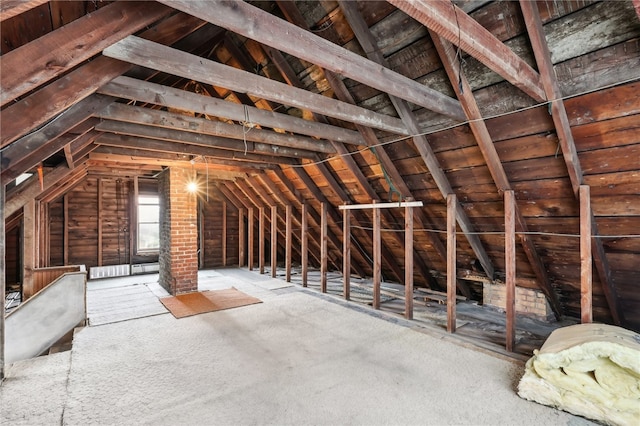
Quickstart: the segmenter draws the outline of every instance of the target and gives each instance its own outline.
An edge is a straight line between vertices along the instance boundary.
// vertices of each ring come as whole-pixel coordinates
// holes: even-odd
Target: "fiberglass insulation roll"
[[[600,324],[581,324],[558,329],[552,333],[539,351],[535,351],[533,357],[526,363],[525,372],[518,386],[518,394],[523,398],[554,407],[611,425],[640,425],[640,335],[620,327]]]

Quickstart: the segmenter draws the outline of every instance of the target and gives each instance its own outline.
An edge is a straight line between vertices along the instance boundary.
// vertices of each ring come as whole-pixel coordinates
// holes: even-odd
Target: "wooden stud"
[[[134,176],[133,181],[133,196],[130,209],[130,222],[129,229],[136,230],[129,233],[129,249],[130,259],[129,257],[130,264],[133,264],[133,259],[134,253],[137,253],[138,227],[138,213],[139,183],[138,176]]]
[[[258,239],[259,243],[259,273],[264,275],[265,263],[265,249],[264,245],[265,237],[265,232],[264,225],[265,227],[264,215],[265,215],[264,211],[264,207],[259,207],[259,235]]]
[[[373,243],[373,309],[380,309],[380,298],[381,276],[381,240],[380,217],[380,209],[372,209],[373,217],[373,237],[372,235]]]
[[[506,350],[510,352],[514,351],[516,338],[515,333],[516,322],[515,313],[516,268],[516,250],[515,219],[516,205],[515,194],[513,190],[504,191],[505,217],[505,263],[506,275],[505,279],[506,285]]]
[[[23,271],[22,284],[24,301],[34,295],[34,270],[37,266],[37,259],[35,255],[36,251],[36,245],[39,241],[38,234],[35,229],[36,225],[38,212],[35,201],[33,200],[25,204],[23,211],[23,236],[22,234],[23,254],[22,262]]]
[[[350,300],[350,281],[351,259],[351,243],[350,220],[351,215],[349,209],[343,209],[343,291],[345,300]]]
[[[251,206],[248,210],[248,226],[247,224],[248,232],[248,268],[250,271],[253,270],[254,256],[254,210]]]
[[[97,178],[97,205],[98,203],[97,228],[98,233],[97,240],[97,265],[102,267],[103,259],[103,215],[103,182],[102,178]]]
[[[447,199],[447,332],[454,333],[456,329],[456,301],[457,259],[456,210],[458,205],[456,194],[448,194]]]
[[[321,256],[320,285],[322,294],[327,292],[327,259],[328,255],[327,244],[327,224],[328,220],[327,216],[327,203],[322,201],[321,206]]]
[[[222,243],[222,262],[223,266],[227,266],[227,204],[224,200],[222,204],[223,205],[222,218],[222,235],[221,239]]]
[[[277,257],[277,206],[273,205],[271,208],[271,277],[276,279]]]
[[[302,204],[301,207],[301,256],[302,282],[302,286],[307,288],[308,282],[308,218],[308,209],[307,204]]]
[[[69,264],[69,195],[70,194],[66,193],[63,198],[63,262],[65,266]]]
[[[286,256],[285,260],[286,278],[286,283],[291,281],[292,254],[292,207],[289,203],[286,207],[286,239],[285,237],[286,242],[285,246]]]
[[[245,234],[244,213],[244,209],[239,209],[238,217],[239,219],[238,237],[239,255],[239,260],[238,264],[240,268],[244,265],[245,249]]]
[[[591,243],[592,235],[592,217],[591,212],[590,189],[589,185],[581,185],[579,188],[580,214],[580,254],[581,276],[581,296],[580,300],[581,312],[581,323],[591,323],[593,319],[592,306],[592,247]]]
[[[413,319],[413,300],[414,280],[414,276],[413,272],[414,268],[413,240],[414,238],[414,209],[410,206],[406,206],[405,209],[405,288],[405,318],[410,320]]]

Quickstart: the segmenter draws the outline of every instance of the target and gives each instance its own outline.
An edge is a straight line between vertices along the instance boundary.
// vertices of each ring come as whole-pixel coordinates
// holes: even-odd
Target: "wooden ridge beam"
[[[169,14],[172,9],[149,2],[115,2],[73,21],[26,44],[3,55],[0,68],[0,105],[4,106],[10,101],[44,84],[84,61],[88,60],[113,43],[147,26]]]
[[[406,130],[398,118],[388,116],[301,89],[295,88],[282,83],[206,59],[157,43],[133,36],[129,36],[103,50],[103,55],[116,59],[186,78],[265,98],[280,103],[313,111],[349,122],[353,122],[393,133],[405,134]]]
[[[286,52],[294,56],[305,60],[377,89],[403,98],[415,104],[451,117],[460,121],[464,119],[459,103],[455,100],[435,90],[431,89],[387,68],[380,67],[357,54],[317,36],[248,3],[242,2],[177,0],[159,0],[164,4],[195,16],[244,36]]]
[[[281,157],[301,158],[313,160],[318,160],[317,153],[305,150],[271,145],[258,142],[246,141],[246,144],[240,140],[206,134],[145,125],[111,120],[105,120],[96,125],[96,130],[107,133],[113,133],[119,135],[124,135],[182,143],[196,146],[214,148],[225,150],[247,153],[262,154],[277,157]]]
[[[562,96],[555,73],[544,31],[536,3],[521,0],[520,5],[524,17],[527,22],[527,29],[547,98],[551,100],[551,113],[555,128],[576,199],[579,200],[580,187],[583,183],[583,174]],[[612,318],[617,325],[625,325],[625,320],[608,262],[602,240],[598,238],[599,232],[592,208],[591,210],[593,245],[592,254],[595,265]]]
[[[6,107],[0,114],[2,121],[2,133],[0,137],[0,148],[5,146],[28,132],[39,127],[65,110],[93,93],[101,86],[129,70],[132,65],[103,56],[99,56],[93,60],[75,69],[17,102]],[[180,13],[162,21],[157,25],[143,32],[140,36],[156,41],[161,41],[168,44],[174,43],[202,26],[205,22],[193,17]]]
[[[413,137],[415,145],[444,199],[450,194],[455,193],[426,137],[421,135],[419,124],[409,104],[401,98],[389,95],[396,110],[411,134],[418,135]],[[372,60],[384,66],[388,65],[387,61],[377,47],[377,44],[366,24],[353,3],[341,2],[341,6],[359,42]],[[478,235],[475,233],[473,225],[461,206],[456,211],[458,223],[488,277],[492,278],[494,274],[494,266]]]
[[[387,0],[402,11],[452,43],[460,46],[460,48],[517,87],[535,100],[541,102],[547,99],[540,80],[540,75],[520,57],[461,9],[448,0],[416,0],[412,1],[398,0]]]
[[[337,152],[329,141],[257,128],[249,128],[239,125],[188,116],[181,114],[134,106],[118,103],[113,103],[95,115],[102,119],[154,126],[171,129],[241,140],[257,142],[278,146],[331,154]]]
[[[310,121],[280,113],[273,112],[197,94],[154,83],[147,82],[127,77],[119,77],[98,89],[99,93],[172,108],[187,110],[241,122],[246,121],[248,115],[250,122],[261,126],[287,130],[295,133],[357,145],[365,145],[365,143],[357,132],[335,126]]]
[[[471,89],[466,77],[460,73],[460,68],[453,45],[442,38],[437,34],[430,30],[431,37],[444,66],[452,86],[462,106],[469,121],[469,125],[497,188],[499,193],[512,189],[508,178]],[[527,234],[528,227],[514,199],[513,216],[519,235],[520,243],[535,274],[540,288],[545,295],[554,313],[555,317],[559,320],[562,314],[562,307],[548,274],[547,269],[538,253],[534,243]]]

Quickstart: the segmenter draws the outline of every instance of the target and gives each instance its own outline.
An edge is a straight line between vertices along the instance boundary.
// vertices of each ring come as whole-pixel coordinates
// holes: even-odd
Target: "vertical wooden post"
[[[242,267],[244,265],[245,249],[245,234],[244,213],[244,209],[239,209],[238,215],[239,219],[238,237],[239,253],[239,267]]]
[[[264,218],[264,208],[260,206],[259,211],[259,238],[258,236],[259,244],[259,270],[260,274],[264,274],[265,260],[265,250],[264,244],[265,238],[264,225],[265,227]]]
[[[592,221],[590,197],[590,187],[582,184],[579,188],[580,214],[580,249],[581,271],[581,323],[592,323],[592,248],[591,244],[592,234]]]
[[[286,205],[286,228],[285,232],[286,240],[286,257],[285,261],[286,277],[286,283],[291,281],[292,254],[292,205]]]
[[[378,208],[373,208],[373,309],[380,309],[381,266],[381,248],[380,209]]]
[[[99,266],[103,266],[103,221],[104,217],[103,208],[103,182],[102,178],[97,178],[97,194],[98,208],[97,222],[98,220],[97,229],[98,233],[97,240],[97,257],[98,255],[97,264]],[[116,214],[120,214],[117,211]]]
[[[247,262],[249,271],[253,270],[254,258],[254,210],[251,206],[248,210],[248,226],[247,224],[248,232],[248,248],[247,250],[248,254],[248,258]]]
[[[276,279],[277,257],[277,206],[271,206],[271,277]]]
[[[457,239],[456,220],[457,198],[455,194],[448,194],[447,197],[447,332],[454,333],[456,329],[456,297],[457,265]]]
[[[222,221],[222,238],[221,236],[222,244],[222,262],[223,266],[227,266],[227,206],[226,202],[223,202]]]
[[[137,247],[135,247],[135,242],[137,242],[138,218],[138,205],[139,187],[138,176],[134,176],[133,181],[133,195],[130,210],[129,238],[129,263],[133,265],[133,256],[137,251]],[[135,232],[131,230],[136,230]]]
[[[63,264],[68,266],[69,262],[69,200],[68,193],[63,196]]]
[[[349,210],[345,209],[343,212],[343,291],[345,300],[350,300],[350,281],[351,259],[351,247],[350,224],[350,217],[351,215]]]
[[[327,242],[328,238],[327,231],[327,205],[323,202],[321,205],[321,256],[320,285],[322,294],[327,292],[327,269],[328,259]]]
[[[302,286],[307,288],[308,270],[308,218],[307,205],[302,203],[301,208],[302,212],[301,213],[301,250]]]
[[[414,222],[414,211],[413,207],[406,206],[405,209],[405,319],[413,319],[413,301],[414,279],[413,271],[414,269],[413,244]]]
[[[6,297],[5,293],[6,283],[5,260],[6,250],[5,217],[5,187],[4,183],[0,182],[0,303],[0,381],[4,380],[5,374],[5,301]]]
[[[515,327],[516,329],[515,304],[516,276],[516,247],[515,224],[516,204],[514,190],[508,190],[504,192],[505,218],[505,258],[506,280],[506,350],[510,352],[514,352],[515,342]]]
[[[36,259],[35,255],[36,251],[35,247],[37,243],[37,233],[35,230],[36,215],[37,215],[35,202],[32,198],[23,206],[23,291],[24,301],[34,295],[34,279],[33,274],[36,267]]]

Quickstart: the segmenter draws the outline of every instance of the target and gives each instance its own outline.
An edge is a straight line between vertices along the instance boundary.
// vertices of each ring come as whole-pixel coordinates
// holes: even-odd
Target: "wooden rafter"
[[[521,0],[520,4],[523,15],[527,23],[527,29],[538,67],[546,96],[551,101],[551,113],[575,197],[579,200],[580,187],[583,183],[583,174],[562,96],[556,76],[536,3]],[[608,263],[602,240],[598,238],[599,234],[592,208],[590,213],[592,226],[591,234],[593,247],[592,254],[612,318],[617,325],[624,324],[624,318],[613,278]]]
[[[470,127],[496,186],[500,194],[511,189],[511,185],[482,116],[466,77],[460,73],[460,68],[453,45],[430,30],[430,35],[439,54],[452,86],[468,118]],[[528,228],[525,220],[515,202],[513,216],[521,245],[533,270],[542,291],[545,295],[557,319],[562,316],[562,308],[547,272],[545,265],[540,257],[534,244],[527,232]]]
[[[188,116],[187,115],[117,103],[113,103],[95,116],[107,120],[114,120],[196,133],[248,141],[257,142],[278,146],[327,153],[335,153],[336,149],[328,141],[256,128],[249,128],[239,125]]]
[[[441,166],[426,137],[420,135],[419,124],[409,104],[401,98],[390,95],[391,100],[396,110],[411,134],[418,135],[413,137],[415,145],[443,197],[446,199],[447,195],[454,192]],[[377,47],[377,45],[366,24],[353,3],[341,2],[341,6],[356,36],[369,57],[375,62],[388,67],[387,61]],[[479,237],[475,232],[470,220],[460,205],[457,211],[457,221],[488,277],[492,278],[494,274],[494,267]]]
[[[48,2],[48,0],[3,0],[0,4],[0,22],[1,22],[37,7]]]
[[[57,184],[66,178],[71,174],[72,170],[63,164],[44,174],[44,191],[36,178],[32,179],[17,187],[12,191],[6,193],[6,201],[4,207],[5,216],[8,217],[17,211],[30,200]]]
[[[344,121],[356,123],[403,135],[406,131],[400,120],[396,118],[374,112],[354,105],[350,105],[321,95],[292,87],[282,83],[206,59],[157,43],[133,36],[129,36],[103,50],[103,55],[186,78],[250,94],[284,104],[318,112]]]
[[[545,93],[542,87],[539,74],[496,37],[452,2],[448,0],[417,0],[413,1],[397,0],[389,0],[389,2],[450,42],[459,46],[466,52],[500,75],[537,101],[546,101]]]
[[[178,109],[187,110],[241,122],[246,121],[248,115],[250,122],[261,126],[287,130],[295,133],[343,142],[358,145],[364,145],[365,143],[357,132],[339,127],[313,122],[285,114],[277,113],[193,93],[157,84],[126,77],[118,77],[98,90],[100,93]]]
[[[116,2],[99,9],[95,12],[84,16],[10,52],[3,55],[1,66],[0,105],[5,105],[10,101],[47,82],[98,53],[103,49],[126,36],[134,33],[160,19],[171,12],[171,8],[155,5],[151,2]]]
[[[416,104],[461,121],[464,119],[459,103],[453,99],[397,73],[387,68],[382,68],[357,54],[319,37],[273,15],[245,2],[202,1],[184,0],[161,0],[162,3],[198,17],[214,24],[228,29],[238,34],[248,37],[355,80],[382,91],[398,96]]]

